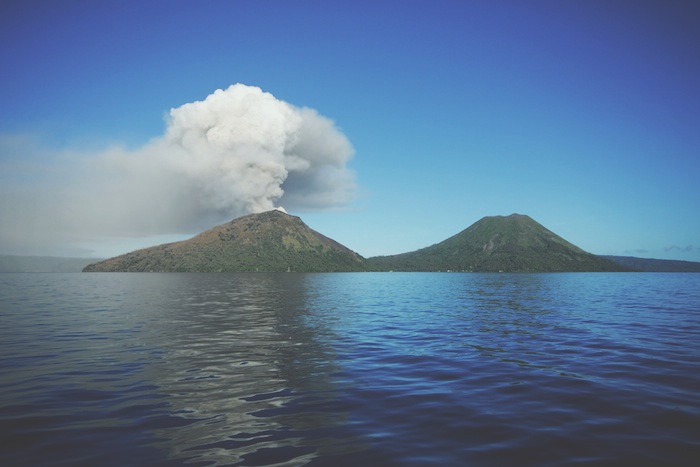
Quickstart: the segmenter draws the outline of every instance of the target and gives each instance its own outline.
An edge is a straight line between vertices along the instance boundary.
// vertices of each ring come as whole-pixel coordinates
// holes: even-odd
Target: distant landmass
[[[526,215],[518,215],[485,217],[461,232],[435,245],[403,254],[365,258],[339,243],[311,229],[298,217],[279,211],[270,211],[244,216],[206,231],[188,240],[155,246],[105,260],[82,258],[0,255],[0,272],[194,272],[287,272],[398,271],[544,272],[568,272],[631,271],[654,272],[700,272],[700,263],[696,262],[639,258],[626,256],[597,256],[586,252],[553,233]]]
[[[135,272],[320,272],[365,271],[365,261],[363,257],[337,242],[311,229],[299,218],[277,210],[244,216],[206,231],[188,240],[156,246],[136,251],[86,266],[84,272],[108,272],[112,271]]]
[[[553,233],[526,215],[513,214],[509,216],[495,216],[483,218],[458,234],[432,246],[411,252],[396,255],[375,257],[367,260],[370,269],[376,270],[413,271],[468,271],[491,272],[583,272],[624,271],[629,269],[607,259],[586,252]]]
[[[651,259],[626,256],[601,256],[607,259],[630,269],[645,272],[700,272],[700,263],[687,261],[675,260]]]
[[[0,272],[81,272],[85,266],[99,260],[99,258],[52,257],[48,256],[28,256],[6,255],[0,255]]]

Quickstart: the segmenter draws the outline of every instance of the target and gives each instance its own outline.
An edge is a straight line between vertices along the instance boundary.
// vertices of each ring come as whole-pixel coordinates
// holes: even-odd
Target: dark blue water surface
[[[700,274],[460,274],[436,273],[268,274],[0,274],[0,465],[543,465],[696,465],[700,457]]]

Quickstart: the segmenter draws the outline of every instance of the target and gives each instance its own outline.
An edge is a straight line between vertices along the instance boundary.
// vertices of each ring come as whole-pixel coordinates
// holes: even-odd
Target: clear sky
[[[560,1],[409,1],[26,1],[2,2],[0,16],[0,254],[42,254],[105,257],[191,235],[272,200],[314,228],[365,256],[405,252],[437,243],[488,215],[526,214],[573,243],[592,253],[700,261],[700,3],[693,1],[600,0]],[[266,191],[250,195],[264,174]],[[241,120],[243,101],[252,120]],[[215,126],[218,140],[206,140]]]

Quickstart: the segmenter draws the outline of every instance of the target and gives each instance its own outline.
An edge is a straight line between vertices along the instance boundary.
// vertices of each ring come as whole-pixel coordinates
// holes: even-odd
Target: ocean
[[[398,465],[554,466],[567,465],[696,465],[700,456],[700,274],[648,273],[497,274],[455,273],[209,274],[106,273],[0,273],[0,464],[6,466],[243,465]]]

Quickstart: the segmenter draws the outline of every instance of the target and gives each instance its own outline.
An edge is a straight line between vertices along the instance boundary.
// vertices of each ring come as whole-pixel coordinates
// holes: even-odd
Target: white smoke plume
[[[348,140],[332,121],[312,109],[295,107],[256,87],[236,84],[224,90],[218,90],[201,101],[186,104],[170,110],[165,133],[136,150],[113,148],[97,154],[62,154],[63,160],[71,160],[67,171],[43,169],[41,185],[26,184],[27,174],[10,176],[0,191],[0,226],[0,249],[22,238],[26,242],[34,230],[46,229],[64,241],[79,241],[80,237],[156,235],[197,232],[240,215],[283,207],[291,211],[337,207],[351,202],[355,189],[354,173],[345,166],[353,155],[353,148]],[[24,170],[36,178],[36,167],[28,169],[25,163]]]

